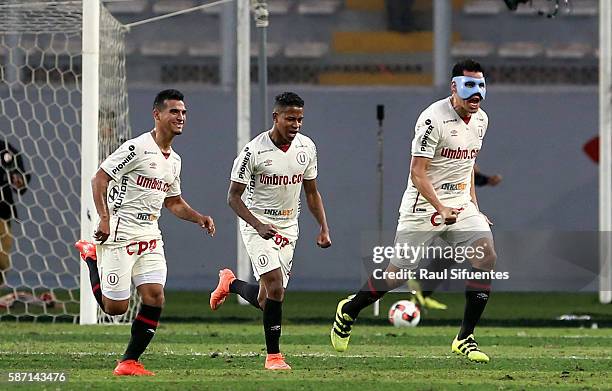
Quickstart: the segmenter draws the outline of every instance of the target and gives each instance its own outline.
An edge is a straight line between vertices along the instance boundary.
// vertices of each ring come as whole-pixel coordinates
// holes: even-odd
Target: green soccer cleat
[[[354,321],[348,314],[342,312],[343,306],[351,299],[343,299],[338,304],[334,322],[330,333],[331,339],[331,343],[334,349],[339,352],[343,352],[347,350],[351,332]]]
[[[451,348],[452,352],[465,356],[471,361],[481,363],[487,363],[490,361],[489,357],[478,348],[478,344],[475,340],[473,334],[471,334],[463,340],[459,340],[457,335],[452,343]]]
[[[423,297],[423,302],[422,306],[429,309],[443,310],[447,310],[447,305],[444,304],[436,300],[431,297]]]

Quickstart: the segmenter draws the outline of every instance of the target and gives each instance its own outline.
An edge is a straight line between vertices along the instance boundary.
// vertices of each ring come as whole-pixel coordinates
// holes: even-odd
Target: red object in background
[[[593,162],[598,163],[599,161],[599,137],[594,137],[586,143],[584,144],[583,149],[583,150],[587,155]]]

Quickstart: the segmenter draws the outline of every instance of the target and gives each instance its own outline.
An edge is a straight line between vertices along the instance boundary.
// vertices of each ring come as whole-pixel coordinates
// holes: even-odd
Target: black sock
[[[263,321],[265,336],[267,351],[268,354],[280,353],[279,342],[281,334],[282,305],[282,301],[277,301],[267,298],[265,304],[263,311]]]
[[[104,311],[104,304],[102,300],[102,294],[100,284],[100,279],[96,261],[88,257],[85,261],[89,269],[89,273],[90,281],[92,287],[92,291],[95,298],[101,309]]]
[[[385,282],[379,279],[370,278],[368,280],[356,295],[348,302],[343,306],[342,311],[350,316],[355,320],[362,309],[374,303],[388,292],[388,288]]]
[[[252,305],[256,308],[261,309],[258,301],[259,285],[255,284],[248,284],[247,282],[240,280],[236,279],[230,284],[229,288],[230,292],[237,294],[246,300]]]
[[[427,291],[422,291],[421,293],[424,298],[429,297],[433,294],[433,290],[425,290]]]
[[[161,307],[157,307],[141,304],[140,310],[132,324],[131,333],[131,337],[125,352],[121,361],[128,360],[138,360],[148,345],[155,334],[158,324],[162,309]]]
[[[485,308],[489,298],[491,289],[491,278],[480,278],[478,279],[471,279],[466,282],[466,293],[465,291],[466,300],[464,316],[458,338],[463,339],[473,333],[474,329],[480,318]],[[474,268],[472,268],[472,272],[486,273],[485,271]]]

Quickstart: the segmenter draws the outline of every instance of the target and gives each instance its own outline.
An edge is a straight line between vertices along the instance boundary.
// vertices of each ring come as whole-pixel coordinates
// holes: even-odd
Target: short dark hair
[[[464,76],[464,71],[473,72],[482,72],[484,75],[484,71],[481,65],[477,62],[471,59],[465,59],[454,64],[452,71],[452,77],[460,76]]]
[[[175,89],[167,89],[161,91],[157,94],[153,103],[153,107],[159,110],[163,110],[165,106],[165,100],[177,100],[184,101],[184,95],[179,91]]]
[[[295,93],[291,92],[283,92],[275,97],[274,111],[284,108],[289,107],[295,107],[304,108],[304,100],[300,96]]]

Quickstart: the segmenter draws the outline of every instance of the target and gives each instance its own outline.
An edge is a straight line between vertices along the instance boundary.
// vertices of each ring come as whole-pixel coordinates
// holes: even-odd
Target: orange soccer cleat
[[[285,361],[283,356],[280,352],[275,354],[267,354],[265,365],[265,369],[274,370],[290,370],[291,368]]]
[[[233,272],[229,269],[222,269],[219,273],[219,281],[218,285],[215,290],[211,293],[210,300],[210,309],[215,310],[223,303],[230,292],[229,289],[230,285],[236,278]]]
[[[84,261],[88,258],[90,258],[94,260],[97,260],[96,253],[96,246],[95,244],[82,239],[81,239],[74,244],[75,248],[80,252],[81,257]]]
[[[146,370],[143,365],[139,361],[133,360],[125,360],[119,362],[113,372],[114,376],[156,376],[153,372]]]

